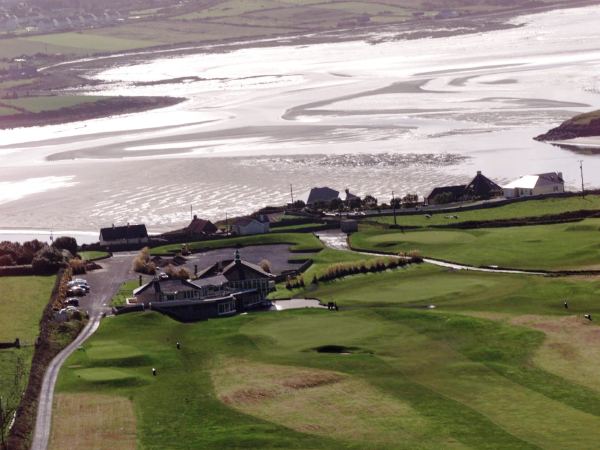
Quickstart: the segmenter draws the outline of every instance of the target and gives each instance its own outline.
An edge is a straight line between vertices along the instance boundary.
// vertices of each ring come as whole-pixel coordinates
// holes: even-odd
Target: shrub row
[[[311,284],[330,281],[351,275],[381,272],[387,270],[405,266],[409,264],[422,262],[422,258],[417,250],[406,253],[400,253],[400,258],[384,257],[369,260],[365,260],[349,263],[340,263],[329,266],[322,274],[314,275]],[[296,277],[288,276],[285,286],[288,290],[305,287],[304,277],[301,275]]]

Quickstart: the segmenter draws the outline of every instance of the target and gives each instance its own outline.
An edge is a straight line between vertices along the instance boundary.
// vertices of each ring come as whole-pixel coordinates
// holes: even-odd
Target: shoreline
[[[96,80],[73,74],[96,72],[125,63],[149,61],[165,56],[178,56],[203,53],[225,53],[246,48],[251,48],[327,44],[360,40],[375,44],[395,40],[411,40],[427,38],[437,38],[486,32],[509,28],[517,28],[522,25],[509,23],[513,18],[556,10],[570,9],[599,4],[600,0],[579,0],[550,5],[542,5],[524,8],[514,8],[498,12],[489,12],[442,20],[428,19],[416,19],[389,25],[370,25],[354,29],[339,29],[287,34],[246,39],[217,40],[200,43],[180,43],[112,54],[101,55],[64,61],[40,68],[38,73],[43,73],[44,77],[34,84],[13,89],[17,95],[31,92],[32,86],[36,95],[55,95],[69,89],[80,95],[89,95],[89,87],[97,84]],[[62,108],[54,111],[31,112],[0,117],[0,129],[22,128],[79,122],[119,115],[148,111],[174,105],[189,99],[165,96],[161,97],[146,97],[114,98],[106,102],[96,102],[75,107]],[[185,83],[186,77],[176,80],[163,80],[158,84]],[[386,33],[395,34],[387,38],[374,37]],[[424,31],[420,31],[424,24],[428,28]]]

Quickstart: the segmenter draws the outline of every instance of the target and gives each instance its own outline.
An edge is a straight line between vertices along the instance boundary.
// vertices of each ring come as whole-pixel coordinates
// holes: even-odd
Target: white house
[[[534,175],[527,175],[513,181],[503,187],[505,198],[512,198],[528,196],[534,196],[547,194],[560,193],[564,192],[564,182],[562,172],[553,172]]]
[[[270,224],[268,220],[265,216],[260,216],[258,219],[250,217],[241,218],[235,221],[232,227],[232,233],[236,235],[245,235],[260,234],[269,233],[270,229]]]

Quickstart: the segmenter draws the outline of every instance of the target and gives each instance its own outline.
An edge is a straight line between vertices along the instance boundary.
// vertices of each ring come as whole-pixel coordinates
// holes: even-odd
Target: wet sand
[[[102,83],[95,88],[105,95],[153,95],[160,93],[189,98],[187,102],[162,110],[67,125],[3,132],[1,149],[0,181],[14,183],[25,178],[69,177],[71,185],[35,193],[0,205],[0,226],[29,227],[43,226],[93,230],[112,223],[143,222],[156,231],[179,227],[188,221],[190,204],[200,216],[212,219],[247,213],[266,204],[285,203],[289,198],[289,183],[298,193],[313,186],[329,185],[340,190],[348,187],[359,195],[370,193],[387,202],[392,192],[426,194],[436,185],[464,183],[479,170],[501,183],[523,174],[562,170],[569,185],[577,185],[579,154],[531,139],[578,112],[593,109],[600,91],[599,7],[551,12],[512,20],[505,29],[441,39],[395,40],[383,35],[378,45],[357,41],[324,44],[242,48],[226,53],[211,53],[163,58],[97,71],[90,75]],[[584,155],[590,185],[600,186],[600,160],[593,155]]]

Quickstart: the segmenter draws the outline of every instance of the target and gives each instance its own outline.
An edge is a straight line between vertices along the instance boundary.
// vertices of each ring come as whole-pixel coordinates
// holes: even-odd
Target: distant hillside
[[[535,140],[542,141],[565,140],[579,137],[600,136],[600,110],[578,115],[564,122],[559,126],[545,133],[534,138]]]

